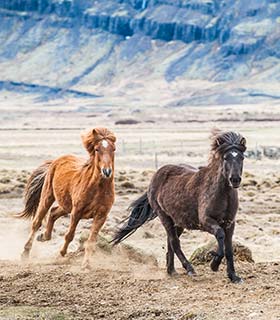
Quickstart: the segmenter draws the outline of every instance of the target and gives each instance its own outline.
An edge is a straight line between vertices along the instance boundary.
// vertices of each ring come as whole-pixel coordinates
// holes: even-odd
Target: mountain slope
[[[226,1],[204,0],[126,0],[72,1],[36,0],[0,1],[0,80],[5,88],[16,90],[9,82],[46,86],[52,89],[59,88],[59,94],[65,94],[72,90],[88,94],[120,96],[133,96],[135,100],[140,100],[145,96],[147,100],[156,101],[156,95],[165,100],[167,105],[181,105],[245,103],[280,99],[277,86],[280,76],[279,54],[280,44],[280,3],[276,1]]]

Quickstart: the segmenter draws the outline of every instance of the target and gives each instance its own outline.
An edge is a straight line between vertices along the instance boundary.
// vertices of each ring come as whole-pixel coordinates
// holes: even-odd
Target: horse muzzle
[[[103,177],[107,178],[111,177],[112,173],[112,169],[110,168],[103,168],[102,167],[101,172],[103,176]]]
[[[232,176],[229,178],[230,184],[233,188],[239,188],[241,181],[241,177],[239,176]]]

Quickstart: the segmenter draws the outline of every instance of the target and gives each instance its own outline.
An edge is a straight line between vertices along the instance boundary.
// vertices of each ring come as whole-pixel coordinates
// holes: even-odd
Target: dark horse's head
[[[96,167],[104,178],[109,178],[112,176],[114,169],[114,158],[115,146],[116,138],[114,134],[106,128],[96,128],[82,134],[82,140],[85,147],[89,153],[94,159],[95,165]]]
[[[237,188],[240,186],[243,167],[244,153],[246,149],[246,140],[241,134],[233,132],[222,132],[217,130],[212,132],[212,149],[213,155],[221,161],[222,171],[223,176],[227,181],[230,187]]]

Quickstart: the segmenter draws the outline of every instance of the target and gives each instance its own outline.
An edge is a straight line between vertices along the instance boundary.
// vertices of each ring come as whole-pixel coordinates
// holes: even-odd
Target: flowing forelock
[[[115,143],[116,139],[115,135],[109,130],[106,128],[97,128],[87,131],[81,135],[82,141],[85,147],[90,154],[94,154],[94,148],[96,144],[105,139],[105,140],[109,140],[110,142]]]
[[[246,139],[239,133],[231,131],[226,132],[222,132],[222,131],[216,128],[212,130],[212,133],[210,137],[211,141],[211,152],[210,159],[215,155],[222,155],[227,151],[231,149],[235,149],[243,153],[244,152],[246,151]]]

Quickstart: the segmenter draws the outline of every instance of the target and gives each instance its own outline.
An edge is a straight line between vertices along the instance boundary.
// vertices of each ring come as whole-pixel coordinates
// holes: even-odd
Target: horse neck
[[[207,184],[210,194],[214,195],[220,196],[226,193],[229,189],[229,187],[225,178],[222,173],[222,168],[220,160],[216,159],[213,159],[208,165],[206,170]]]
[[[100,174],[100,169],[97,164],[94,157],[92,156],[91,156],[86,163],[86,164],[83,169],[84,171],[84,176],[86,180],[88,180],[89,185],[94,185],[102,183],[104,185],[111,185],[114,180],[114,163],[112,169],[112,173],[111,177],[106,179],[102,177],[101,172]]]

